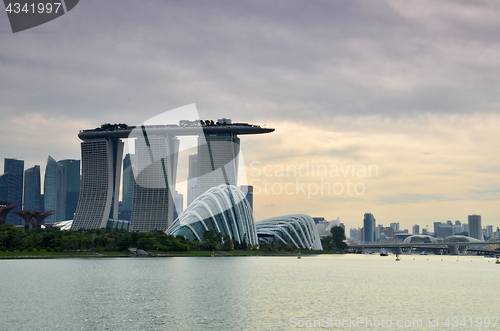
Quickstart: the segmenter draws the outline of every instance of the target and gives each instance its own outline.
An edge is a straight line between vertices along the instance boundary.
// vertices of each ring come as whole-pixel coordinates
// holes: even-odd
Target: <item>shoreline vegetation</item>
[[[213,230],[204,232],[202,241],[191,241],[182,236],[175,237],[162,231],[138,232],[128,232],[124,230],[106,228],[74,231],[51,228],[42,229],[38,228],[24,230],[9,224],[2,224],[0,228],[0,259],[98,258],[115,257],[135,257],[134,253],[130,252],[128,248],[136,248],[146,251],[149,257],[210,257],[213,251],[215,257],[246,256],[288,256],[330,254],[342,254],[345,247],[338,247],[334,242],[340,242],[332,237],[322,239],[324,251],[299,250],[292,244],[278,244],[274,243],[262,244],[258,250],[256,245],[250,245],[245,242],[240,243],[232,241],[229,235],[216,234]],[[345,238],[342,228],[342,236]]]
[[[99,252],[81,252],[76,251],[60,252],[30,252],[25,251],[21,252],[0,252],[0,260],[11,259],[47,259],[70,258],[107,258],[130,257],[136,257],[134,254],[126,252],[109,252],[105,251]],[[215,251],[214,257],[293,257],[298,257],[299,251],[288,252],[278,251],[250,250],[234,250],[232,251]],[[139,258],[172,257],[211,257],[211,251],[198,251],[176,252],[152,252],[148,251],[149,255]],[[318,251],[304,250],[300,250],[301,256],[311,255],[334,254],[344,254],[341,252]]]

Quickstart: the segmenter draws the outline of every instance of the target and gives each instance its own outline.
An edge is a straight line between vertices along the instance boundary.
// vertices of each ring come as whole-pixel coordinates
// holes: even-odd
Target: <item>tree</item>
[[[337,248],[338,249],[342,250],[346,249],[347,245],[343,242],[346,238],[344,228],[343,228],[339,226],[334,226],[331,230],[331,234],[332,240]]]
[[[233,250],[234,249],[234,245],[229,234],[225,234],[227,235],[224,235],[223,240],[222,250],[227,251]]]

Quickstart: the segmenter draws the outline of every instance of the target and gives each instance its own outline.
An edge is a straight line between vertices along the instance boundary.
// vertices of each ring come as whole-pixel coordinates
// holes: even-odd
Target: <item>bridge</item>
[[[360,252],[364,249],[374,248],[379,249],[385,248],[388,249],[393,249],[396,254],[400,254],[404,251],[414,248],[423,248],[427,250],[433,250],[436,252],[440,250],[445,250],[449,251],[451,255],[465,254],[469,246],[492,245],[500,245],[500,241],[490,242],[483,242],[450,242],[428,243],[398,243],[390,242],[370,244],[353,244],[347,245],[347,250],[350,250]],[[471,250],[485,255],[488,252],[492,254],[496,254],[500,253],[499,251],[476,248]]]

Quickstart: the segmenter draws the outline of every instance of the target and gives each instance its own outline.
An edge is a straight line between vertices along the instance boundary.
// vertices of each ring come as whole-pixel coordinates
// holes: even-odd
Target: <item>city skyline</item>
[[[80,159],[78,131],[105,123],[139,123],[164,111],[195,102],[202,118],[228,117],[238,121],[265,124],[276,129],[272,137],[256,137],[241,144],[247,160],[260,163],[246,163],[248,184],[260,179],[260,185],[254,185],[254,208],[256,220],[294,213],[303,213],[332,220],[339,216],[348,228],[359,224],[365,211],[370,210],[381,224],[399,222],[409,230],[415,223],[423,227],[450,219],[466,222],[468,215],[480,214],[484,224],[500,225],[498,210],[500,179],[496,129],[500,123],[497,92],[497,79],[500,68],[500,41],[498,36],[500,5],[496,3],[459,3],[445,0],[440,7],[428,1],[412,2],[382,1],[375,6],[355,1],[347,3],[318,1],[314,6],[292,3],[255,1],[244,4],[231,3],[223,8],[208,1],[201,4],[186,2],[155,6],[136,13],[134,24],[124,24],[134,8],[135,2],[122,1],[118,10],[110,1],[96,4],[80,3],[70,14],[31,30],[51,33],[22,33],[2,36],[12,47],[0,49],[2,81],[0,112],[5,123],[0,130],[0,138],[5,144],[0,157],[23,159],[27,169],[39,164],[43,181],[45,159],[51,154],[55,159]],[[288,194],[263,194],[264,180],[282,187],[295,185],[305,184],[338,183],[364,184],[364,194]],[[298,176],[276,175],[280,167],[307,165],[339,167],[339,176]],[[377,176],[342,175],[341,168],[351,166],[378,166]],[[150,35],[152,23],[159,29],[173,34],[156,34],[145,40],[141,35]],[[274,171],[270,178],[263,173],[269,164]],[[0,23],[0,29],[10,30],[5,20]],[[179,187],[179,192],[187,198],[187,188]]]

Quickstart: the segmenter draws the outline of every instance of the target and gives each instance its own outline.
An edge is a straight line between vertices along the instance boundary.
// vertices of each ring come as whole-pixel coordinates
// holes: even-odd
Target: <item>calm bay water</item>
[[[402,261],[396,262],[393,256],[386,257],[361,255],[319,255],[321,256],[285,257],[149,258],[125,258],[26,260],[0,260],[0,330],[289,330],[313,320],[329,319],[328,326],[334,328],[336,320],[351,321],[344,330],[356,329],[369,330],[364,319],[369,319],[374,327],[384,323],[379,329],[395,329],[399,320],[402,330],[457,330],[500,329],[500,320],[494,328],[495,318],[500,316],[500,265],[494,264],[495,260],[480,257],[428,256],[402,256]],[[429,328],[429,319],[438,323],[438,327]],[[484,327],[485,317],[490,317],[490,327]],[[423,325],[413,323],[410,327],[409,322],[421,320]],[[450,316],[450,326],[443,325]],[[389,320],[393,327],[387,327]]]

